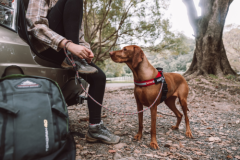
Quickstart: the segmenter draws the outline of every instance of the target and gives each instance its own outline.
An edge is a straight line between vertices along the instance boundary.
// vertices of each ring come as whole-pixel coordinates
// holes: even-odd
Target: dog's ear
[[[140,47],[134,47],[134,54],[132,60],[132,67],[135,68],[137,67],[140,62],[142,62],[144,54]]]

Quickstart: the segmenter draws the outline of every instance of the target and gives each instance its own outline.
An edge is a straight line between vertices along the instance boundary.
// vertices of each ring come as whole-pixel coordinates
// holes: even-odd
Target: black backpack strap
[[[23,74],[24,76],[24,73],[21,67],[20,67],[16,65],[12,65],[7,67],[6,67],[2,75],[2,77],[5,77],[8,69],[12,67],[18,68],[22,75]]]

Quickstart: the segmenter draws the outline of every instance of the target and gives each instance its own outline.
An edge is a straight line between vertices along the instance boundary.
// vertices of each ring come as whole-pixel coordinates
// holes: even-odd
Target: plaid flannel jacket
[[[30,38],[32,43],[36,49],[39,53],[46,50],[51,47],[52,48],[58,52],[62,49],[58,47],[58,46],[60,42],[64,39],[66,39],[64,37],[56,33],[49,28],[49,23],[47,17],[46,19],[49,10],[56,4],[58,0],[29,0],[26,16],[28,33],[30,34]],[[90,45],[85,41],[84,37],[84,33],[83,22],[79,32],[79,45],[85,46],[86,48],[90,49]]]

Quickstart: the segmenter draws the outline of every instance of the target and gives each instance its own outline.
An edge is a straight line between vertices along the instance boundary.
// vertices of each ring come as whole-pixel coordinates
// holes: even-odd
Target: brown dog
[[[158,72],[149,62],[146,57],[141,48],[135,45],[127,46],[122,49],[122,50],[110,52],[111,59],[115,62],[120,63],[126,63],[133,73],[134,80],[139,81],[144,81],[148,80],[153,79],[157,76]],[[179,111],[175,106],[175,102],[176,98],[178,98],[185,116],[186,130],[186,136],[192,138],[192,134],[190,129],[188,116],[187,113],[188,110],[187,105],[187,98],[189,89],[186,81],[180,74],[172,73],[163,73],[167,84],[168,90],[167,97],[164,103],[173,111],[177,118],[176,126],[172,126],[172,129],[178,129],[180,123],[183,115]],[[138,111],[143,110],[143,106],[150,106],[154,101],[160,91],[161,83],[145,87],[135,86],[134,93],[137,104]],[[161,95],[157,101],[151,109],[151,140],[150,147],[157,149],[159,148],[156,138],[156,127],[157,107],[160,103]],[[139,123],[139,129],[138,133],[137,133],[134,138],[139,141],[142,137],[143,123],[143,113],[138,113]]]

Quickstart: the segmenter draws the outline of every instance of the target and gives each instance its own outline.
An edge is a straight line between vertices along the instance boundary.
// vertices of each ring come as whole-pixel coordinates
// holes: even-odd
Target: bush
[[[172,55],[166,58],[160,58],[157,62],[153,63],[152,63],[155,68],[158,67],[159,67],[163,68],[165,72],[171,72],[180,71],[185,72],[187,69],[187,63],[191,63],[192,62],[193,54],[194,53],[190,53],[188,54],[173,56]]]

